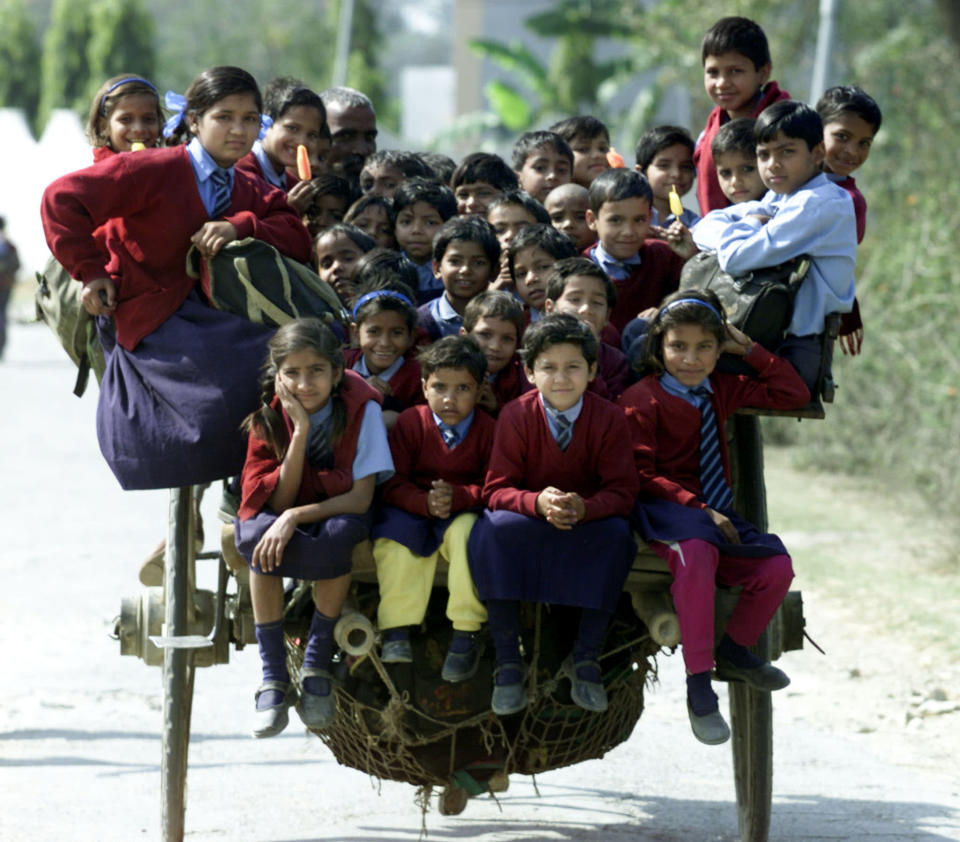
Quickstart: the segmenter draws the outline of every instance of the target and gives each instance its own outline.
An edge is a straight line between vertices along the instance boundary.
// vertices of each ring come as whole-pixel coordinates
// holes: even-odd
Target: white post
[[[816,51],[809,99],[811,106],[815,106],[818,99],[828,87],[835,39],[836,0],[820,0],[819,9],[819,22]]]
[[[332,78],[332,87],[344,86],[346,81],[348,61],[350,51],[353,13],[354,9],[354,0],[340,0],[336,49]]]

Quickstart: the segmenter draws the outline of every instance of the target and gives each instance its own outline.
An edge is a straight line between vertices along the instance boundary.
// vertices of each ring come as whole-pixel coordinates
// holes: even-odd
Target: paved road
[[[0,840],[156,840],[159,833],[160,671],[123,657],[108,636],[122,597],[138,593],[137,562],[163,534],[167,503],[164,492],[122,493],[99,456],[94,435],[95,389],[80,401],[71,395],[74,371],[45,328],[13,326],[6,362],[0,363],[0,439],[6,446],[0,463],[3,539],[0,543],[0,634],[3,656],[0,715]],[[478,799],[459,817],[426,816],[431,840],[735,840],[736,816],[728,747],[703,747],[690,736],[683,704],[680,658],[661,658],[661,683],[647,695],[647,710],[629,741],[604,758],[538,778],[539,796],[528,778],[516,777],[500,800]],[[257,654],[249,647],[227,664],[198,672],[190,760],[187,824],[189,840],[380,840],[414,842],[422,829],[411,786],[373,781],[361,773],[340,768],[319,741],[293,726],[275,740],[257,742],[247,736],[246,718],[258,675]],[[776,698],[774,840],[960,840],[960,788],[955,767],[936,766],[897,733],[836,731],[848,705],[864,704],[849,688],[824,678],[819,657],[807,651],[788,654],[782,661],[795,683]],[[831,629],[832,643],[843,646],[843,629]],[[205,507],[208,526],[215,523],[212,506]]]

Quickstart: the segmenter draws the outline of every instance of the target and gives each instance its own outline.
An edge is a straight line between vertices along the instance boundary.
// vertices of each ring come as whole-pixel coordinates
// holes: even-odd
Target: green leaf
[[[548,95],[548,78],[547,69],[527,47],[518,42],[504,43],[486,39],[472,39],[467,43],[474,52],[493,61],[506,71],[515,73],[536,93],[541,96]]]
[[[504,126],[513,131],[522,131],[528,129],[532,122],[532,110],[525,97],[508,85],[498,80],[494,80],[485,86],[485,93],[491,105],[492,109],[500,119]]]

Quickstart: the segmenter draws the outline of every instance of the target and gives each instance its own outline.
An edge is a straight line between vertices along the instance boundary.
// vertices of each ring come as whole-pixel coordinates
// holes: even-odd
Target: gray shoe
[[[571,683],[571,698],[579,707],[592,712],[605,712],[609,706],[606,692],[602,683],[589,681],[578,677],[577,670],[580,666],[587,665],[595,666],[599,671],[599,664],[594,661],[585,661],[574,664],[572,652],[563,662],[561,666],[561,673],[569,678]]]
[[[408,639],[399,639],[384,642],[382,646],[381,659],[382,663],[413,663],[412,645]]]
[[[527,674],[527,668],[525,664],[510,663],[499,666],[494,670],[494,687],[491,700],[491,710],[499,716],[505,716],[520,712],[526,708],[529,702],[525,687],[525,682]],[[500,685],[496,683],[497,674],[507,670],[519,671],[521,677],[519,681],[515,683]]]
[[[299,699],[296,709],[301,720],[307,728],[316,729],[323,729],[329,727],[334,721],[336,709],[332,675],[328,670],[316,668],[305,668],[301,670],[299,693]],[[303,685],[303,680],[309,677],[325,678],[329,683],[329,691],[323,695],[307,692]]]
[[[688,701],[687,706],[688,714],[694,736],[701,742],[710,745],[718,745],[730,740],[730,729],[718,709],[704,715],[695,715]]]
[[[253,736],[257,738],[265,738],[274,736],[282,731],[287,727],[289,720],[288,710],[295,700],[296,695],[290,682],[264,681],[255,693],[255,703],[263,692],[274,691],[283,693],[283,699],[280,704],[263,709],[256,709],[254,724],[252,731]]]
[[[783,671],[769,663],[764,663],[752,668],[739,667],[717,656],[714,675],[717,680],[730,681],[741,681],[755,689],[768,692],[782,689],[790,685],[790,679]]]
[[[467,652],[460,653],[448,651],[443,664],[441,675],[443,680],[453,683],[465,681],[471,678],[476,674],[479,664],[481,649],[475,636],[472,636],[471,647]]]

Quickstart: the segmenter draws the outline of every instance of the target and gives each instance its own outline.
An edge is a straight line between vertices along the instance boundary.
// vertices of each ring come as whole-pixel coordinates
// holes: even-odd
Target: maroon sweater
[[[856,186],[855,180],[851,175],[835,183],[849,193],[853,201],[855,213],[857,241],[858,245],[862,242],[865,235],[867,204],[863,195]],[[842,314],[840,334],[845,335],[852,333],[863,327],[862,319],[858,301],[855,297],[853,307],[850,312]]]
[[[197,283],[185,270],[190,239],[210,218],[200,197],[185,145],[116,155],[54,181],[44,192],[41,213],[47,242],[54,255],[72,277],[84,283],[109,276],[117,286],[118,304],[114,316],[119,344],[130,350],[174,313]],[[223,218],[235,226],[238,238],[252,237],[263,240],[295,260],[307,262],[312,254],[310,236],[282,193],[241,172],[235,172],[231,204]],[[93,237],[94,231],[102,226],[104,236]]]
[[[482,505],[482,486],[493,442],[495,421],[483,412],[476,412],[466,437],[452,450],[445,445],[429,406],[422,405],[403,411],[389,436],[395,471],[394,476],[383,485],[380,502],[419,516],[428,517],[427,496],[433,480],[443,479],[453,487],[452,514]]]
[[[625,409],[632,443],[635,467],[639,479],[641,495],[664,498],[682,505],[705,508],[706,504],[700,500],[700,437],[701,415],[699,409],[681,397],[668,393],[661,385],[656,375],[649,375],[622,394],[618,403]],[[798,408],[809,402],[809,392],[803,381],[790,364],[755,343],[744,360],[758,371],[755,377],[714,372],[709,377],[714,391],[712,401],[719,430],[729,415],[742,405],[786,410]],[[726,478],[730,480],[729,460],[725,436],[719,438]]]
[[[391,394],[384,397],[383,404],[384,409],[398,412],[402,412],[412,406],[424,403],[424,398],[422,388],[422,373],[414,351],[410,350],[404,356],[404,363],[392,376],[387,382],[391,390]],[[348,348],[343,351],[345,366],[349,369],[359,360],[363,352],[358,348]]]
[[[536,502],[538,495],[548,486],[580,494],[586,505],[585,522],[615,516],[626,516],[632,508],[638,487],[636,472],[626,456],[629,431],[622,411],[619,407],[588,392],[584,394],[582,410],[574,425],[572,439],[566,451],[560,449],[549,429],[538,391],[534,390],[526,393],[503,409],[498,419],[483,495],[488,508],[510,510],[532,517],[537,517]]]
[[[598,346],[597,375],[588,387],[589,391],[605,399],[615,402],[630,383],[630,368],[628,359],[622,351],[604,342],[600,342]]]
[[[240,171],[253,176],[265,182],[268,187],[276,189],[273,184],[268,181],[265,176],[260,162],[252,150],[235,164],[235,171]],[[292,187],[299,183],[299,179],[288,170],[284,170],[284,177],[285,191],[289,192]]]
[[[506,404],[533,388],[532,384],[527,380],[521,362],[515,354],[510,363],[495,375],[491,383],[491,388],[498,403],[498,410],[492,414],[495,419]]]

